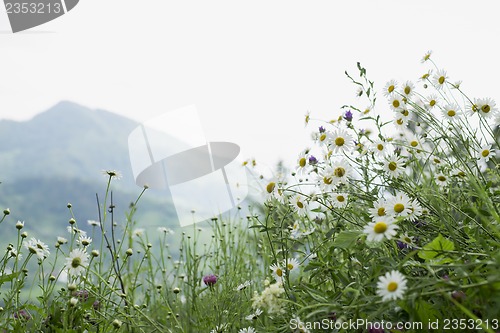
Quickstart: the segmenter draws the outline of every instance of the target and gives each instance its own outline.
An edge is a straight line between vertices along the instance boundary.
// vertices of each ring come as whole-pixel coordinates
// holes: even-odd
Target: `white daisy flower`
[[[427,109],[431,109],[439,105],[439,97],[435,94],[430,94],[426,99],[424,104]]]
[[[344,159],[339,159],[341,160],[334,161],[332,164],[332,168],[333,172],[331,176],[332,176],[333,181],[335,184],[342,183],[346,183],[352,171],[352,168],[348,162]]]
[[[386,83],[385,87],[384,85],[383,95],[387,97],[389,97],[393,95],[396,91],[397,87],[397,81],[396,81],[393,79]]]
[[[245,319],[248,320],[255,320],[264,312],[261,309],[257,308],[254,313],[251,314],[246,316]]]
[[[90,226],[95,227],[100,225],[101,224],[97,221],[93,220],[87,220],[87,224]]]
[[[446,119],[449,121],[454,121],[458,119],[460,117],[461,113],[460,109],[458,105],[454,103],[450,104],[448,104],[444,106],[441,110],[444,117]]]
[[[411,212],[411,201],[409,197],[405,193],[398,191],[395,196],[387,200],[387,214],[396,217],[404,217],[408,216]]]
[[[343,208],[347,206],[348,202],[348,194],[346,193],[332,193],[330,197],[331,197],[332,201],[332,205],[337,208]]]
[[[272,274],[274,278],[277,282],[279,282],[283,283],[284,281],[285,270],[279,265],[275,263],[276,264],[271,265],[270,268],[272,270]]]
[[[474,104],[476,108],[478,114],[487,119],[495,115],[498,111],[496,107],[496,103],[490,98],[484,98],[478,99],[474,98]]]
[[[441,188],[445,188],[448,184],[449,182],[449,178],[445,175],[443,173],[439,173],[434,176],[436,184]]]
[[[403,84],[401,92],[404,97],[409,98],[414,94],[414,90],[415,88],[414,84],[410,81],[407,81]]]
[[[380,140],[375,141],[372,146],[371,149],[376,155],[382,157],[388,154],[388,153],[391,149],[391,147],[389,143],[383,140],[379,139]]]
[[[348,153],[353,149],[354,145],[354,140],[351,135],[348,134],[345,130],[339,129],[338,130],[332,133],[330,137],[330,146],[332,149],[334,153]]]
[[[424,55],[421,60],[421,63],[423,63],[429,60],[432,54],[432,51],[430,50],[428,51],[427,51]]]
[[[88,264],[89,260],[89,255],[83,250],[78,248],[71,251],[68,258],[66,258],[66,266],[69,275],[75,276],[79,275],[84,272]]]
[[[41,241],[37,239],[32,237],[31,239],[24,244],[24,247],[32,253],[32,254],[36,254],[38,258],[43,260],[43,259],[47,258],[50,254],[50,252],[49,248],[46,244]]]
[[[393,123],[398,131],[405,131],[407,127],[408,123],[408,120],[403,116],[396,116],[393,122]]]
[[[399,111],[403,108],[405,104],[401,96],[394,94],[389,97],[389,104],[391,109],[395,111]]]
[[[308,210],[308,204],[305,197],[304,196],[300,194],[296,194],[292,200],[291,199],[291,203],[294,209],[299,215],[303,216],[307,215]]]
[[[391,178],[395,179],[399,177],[403,172],[404,174],[405,167],[405,163],[402,157],[395,154],[391,155],[385,159],[384,164],[384,170]]]
[[[418,219],[422,214],[423,213],[423,209],[419,202],[416,200],[412,200],[410,203],[410,214],[405,218],[410,221],[414,221]]]
[[[252,327],[246,327],[248,328],[243,328],[238,331],[238,333],[256,333],[257,331]]]
[[[335,187],[336,183],[334,183],[334,175],[333,177],[334,169],[331,167],[327,167],[319,173],[318,178],[319,187],[324,191],[327,191]]]
[[[380,197],[382,198],[378,198],[378,200],[374,202],[373,206],[374,207],[369,209],[370,216],[374,219],[385,217],[387,216],[387,203],[385,199],[386,198]]]
[[[80,234],[79,240],[78,238],[77,243],[83,245],[85,247],[91,244],[92,242],[92,238],[85,236],[81,236]]]
[[[496,151],[491,149],[492,145],[484,145],[477,151],[476,156],[479,161],[484,163],[488,162],[491,158],[496,156]]]
[[[166,227],[158,227],[157,230],[160,233],[168,234],[172,234],[176,233],[171,229]]]
[[[297,259],[295,258],[288,258],[287,260],[283,262],[283,266],[285,266],[288,271],[291,272],[297,269],[300,265]]]
[[[363,231],[367,236],[367,240],[370,241],[379,242],[384,240],[384,238],[389,240],[395,236],[397,232],[398,226],[393,222],[395,221],[386,217],[381,218],[374,218],[372,222],[365,226]]]
[[[405,277],[401,273],[397,271],[391,271],[393,272],[388,272],[383,276],[379,277],[377,285],[377,294],[382,297],[383,302],[384,301],[402,299],[405,292],[407,288],[407,281]]]
[[[308,153],[309,149],[306,149],[306,150],[300,153],[297,162],[297,166],[296,171],[297,175],[301,176],[308,173],[307,172],[309,171],[307,160],[308,162]]]
[[[433,79],[433,83],[436,89],[440,90],[441,89],[442,89],[447,81],[447,74],[445,70],[438,70],[435,75],[434,73]]]
[[[236,291],[240,291],[245,289],[249,286],[251,285],[251,281],[248,281],[248,280],[243,283],[239,285],[235,288]]]

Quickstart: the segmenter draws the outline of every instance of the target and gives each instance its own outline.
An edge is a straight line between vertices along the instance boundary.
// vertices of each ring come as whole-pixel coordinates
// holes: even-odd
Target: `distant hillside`
[[[107,178],[101,171],[107,169],[117,169],[123,174],[122,179],[113,182],[117,221],[122,221],[130,203],[136,199],[141,190],[134,182],[129,159],[127,143],[129,134],[138,124],[132,120],[103,110],[95,110],[69,102],[62,102],[27,121],[0,120],[0,203],[0,209],[9,208],[12,213],[1,229],[6,231],[0,235],[0,240],[16,234],[15,227],[7,228],[5,224],[14,224],[18,219],[26,221],[27,230],[36,230],[37,237],[63,235],[70,215],[66,207],[68,201],[72,203],[75,215],[82,228],[87,229],[87,219],[97,219],[96,192],[103,201]],[[174,228],[178,225],[175,211],[166,193],[148,191],[141,201],[137,215],[139,226],[168,226]]]

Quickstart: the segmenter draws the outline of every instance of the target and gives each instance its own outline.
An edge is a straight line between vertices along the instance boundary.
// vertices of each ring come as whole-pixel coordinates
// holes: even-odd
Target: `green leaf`
[[[419,257],[425,260],[429,260],[434,259],[437,255],[442,255],[444,251],[454,251],[454,243],[446,238],[444,238],[440,233],[434,240],[424,246],[418,253]]]
[[[9,282],[16,278],[20,273],[21,272],[16,272],[14,273],[3,275],[0,276],[0,285],[6,282]]]
[[[334,240],[333,245],[333,246],[338,248],[347,249],[353,247],[355,243],[361,234],[360,231],[343,231],[337,235]]]

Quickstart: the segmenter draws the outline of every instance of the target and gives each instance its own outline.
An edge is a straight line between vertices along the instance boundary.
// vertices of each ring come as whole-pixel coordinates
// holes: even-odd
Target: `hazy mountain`
[[[87,229],[87,219],[97,219],[96,192],[103,201],[107,178],[101,170],[116,169],[122,173],[122,179],[113,182],[117,222],[122,221],[130,203],[136,199],[141,189],[135,185],[131,169],[127,143],[129,134],[138,124],[134,121],[107,111],[90,109],[70,102],[62,102],[27,121],[0,120],[0,203],[0,210],[9,207],[12,213],[4,224],[12,224],[11,228],[1,225],[5,232],[1,237],[15,235],[16,230],[13,226],[17,220],[25,220],[27,229],[36,230],[37,237],[61,235],[68,224],[68,220],[71,216],[66,206],[71,201],[78,222],[82,228]],[[140,202],[137,216],[141,226],[167,226],[174,227],[178,224],[174,208],[168,201],[168,195],[149,190]]]

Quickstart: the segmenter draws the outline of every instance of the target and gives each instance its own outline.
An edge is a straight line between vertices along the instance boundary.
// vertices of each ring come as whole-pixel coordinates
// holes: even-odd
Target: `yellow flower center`
[[[389,170],[394,171],[397,169],[397,165],[396,162],[392,162],[394,161],[390,162],[388,166]]]
[[[481,107],[482,112],[486,113],[490,112],[491,108],[488,104],[486,104]]]
[[[403,125],[404,122],[402,118],[399,119],[395,122],[399,125]]]
[[[395,99],[396,100],[393,100],[392,104],[394,108],[398,108],[400,105],[400,104],[399,100]]]
[[[446,181],[446,177],[442,175],[440,175],[439,177],[438,175],[438,180],[442,182],[445,182]]]
[[[396,282],[392,281],[387,285],[387,289],[389,292],[393,292],[397,290],[398,286],[398,284]]]
[[[395,90],[395,86],[394,85],[390,85],[387,90],[388,90],[389,93],[391,93]]]
[[[339,196],[338,194],[337,199],[339,202],[344,202],[345,200],[344,196],[340,195]]]
[[[438,164],[442,162],[438,159],[436,158],[433,159],[434,163]]]
[[[408,86],[407,85],[404,89],[404,93],[407,95],[410,94],[411,90],[412,89]]]
[[[384,216],[386,215],[385,210],[385,208],[384,207],[380,207],[377,211],[378,216]]]
[[[293,270],[294,267],[293,264],[289,263],[287,265],[288,270]]]
[[[378,150],[380,151],[384,150],[384,146],[382,144],[378,144],[377,147]]]
[[[374,232],[380,234],[380,233],[384,233],[387,229],[387,225],[386,223],[381,221],[382,222],[377,222],[374,226]]]
[[[335,144],[338,146],[343,146],[345,142],[344,138],[340,137],[337,137],[335,140]]]
[[[443,76],[441,76],[440,78],[439,76],[438,83],[442,85],[442,83],[443,85],[445,81],[445,77]]]
[[[429,103],[430,106],[432,107],[436,105],[436,100],[431,100]]]
[[[298,202],[296,203],[297,207],[301,208],[300,209],[304,208],[304,204],[300,201],[296,201]]]
[[[282,277],[283,273],[282,269],[281,268],[277,268],[276,271],[276,275],[280,277]]]
[[[404,211],[405,207],[402,203],[398,203],[394,205],[394,210],[396,213],[400,213]]]
[[[337,167],[334,171],[335,176],[339,177],[339,178],[344,176],[346,171],[345,170],[345,169],[341,167]]]
[[[266,187],[266,189],[268,193],[272,193],[274,189],[276,184],[274,183],[276,182],[270,182]]]
[[[451,117],[454,117],[456,114],[457,113],[453,110],[448,110],[447,115]]]
[[[418,146],[418,141],[414,140],[410,142],[410,144],[413,148],[414,147]]]
[[[299,166],[301,167],[305,167],[306,163],[306,158],[302,157],[299,161]]]
[[[320,141],[324,141],[326,138],[326,134],[324,133],[322,133],[319,139]]]
[[[400,113],[402,114],[406,117],[410,116],[409,115],[409,111],[408,110],[404,110]]]
[[[483,150],[481,154],[483,158],[484,157],[486,158],[490,153],[490,151],[486,149],[487,150]]]
[[[331,185],[333,181],[331,177],[324,176],[326,177],[323,178],[323,182],[327,185]]]

